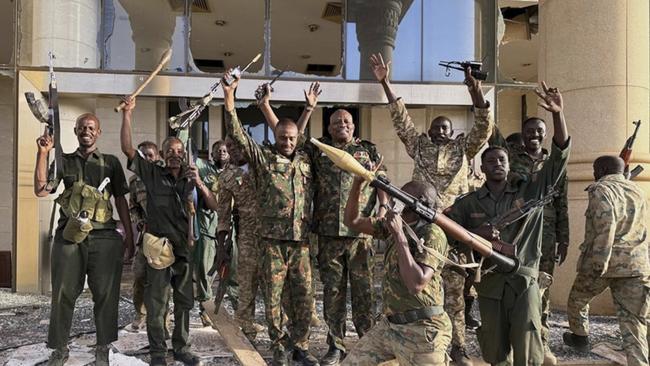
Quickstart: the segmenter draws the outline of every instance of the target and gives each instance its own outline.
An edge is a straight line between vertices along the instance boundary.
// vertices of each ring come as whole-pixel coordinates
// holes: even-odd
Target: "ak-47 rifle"
[[[641,122],[640,120],[632,122],[636,126],[633,134],[627,139],[623,148],[620,154],[620,158],[624,160],[625,164],[625,168],[624,172],[625,176],[629,179],[633,179],[643,171],[643,167],[641,165],[637,165],[631,172],[629,169],[629,165],[631,160],[633,145],[635,141]]]
[[[517,271],[520,265],[518,259],[508,257],[494,250],[490,242],[464,228],[443,214],[428,206],[423,202],[393,185],[386,177],[378,176],[366,169],[347,152],[322,143],[312,137],[310,141],[328,156],[336,166],[346,171],[364,178],[371,186],[382,190],[394,198],[404,203],[406,207],[414,212],[427,222],[435,223],[443,229],[450,236],[474,250],[487,259],[491,259],[500,272],[508,273]]]
[[[232,214],[233,222],[231,228],[227,233],[224,240],[218,240],[216,254],[212,267],[208,270],[208,276],[211,277],[217,272],[218,274],[219,284],[215,293],[214,304],[215,302],[215,313],[216,315],[221,307],[222,301],[229,285],[228,281],[230,274],[230,265],[232,256],[233,242],[233,233],[238,230],[239,215],[237,209],[233,209]]]
[[[463,71],[468,67],[470,68],[470,73],[475,79],[485,81],[488,76],[488,72],[481,71],[482,65],[482,61],[440,61],[439,66],[445,67],[445,75],[447,78],[450,74],[450,69],[458,70]]]
[[[274,90],[272,86],[279,78],[279,77],[286,71],[282,70],[268,83],[261,84],[256,90],[255,93],[255,97],[258,103],[260,103],[262,99],[267,93],[266,85],[267,87],[267,84],[270,88],[271,92],[275,91]]]
[[[513,223],[531,214],[536,210],[544,208],[547,204],[551,203],[558,194],[554,187],[550,187],[548,193],[540,199],[527,200],[523,205],[514,207],[504,213],[489,220],[488,225],[497,233]],[[486,238],[485,239],[491,241],[493,249],[509,257],[515,257],[517,254],[517,247],[513,244],[505,242],[496,235],[498,239]]]

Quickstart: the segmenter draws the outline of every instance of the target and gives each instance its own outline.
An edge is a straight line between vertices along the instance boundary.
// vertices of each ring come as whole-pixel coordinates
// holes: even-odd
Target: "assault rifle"
[[[641,173],[644,169],[641,165],[637,165],[632,171],[629,170],[629,166],[631,159],[633,145],[635,141],[641,122],[640,120],[632,122],[636,126],[632,135],[627,139],[623,148],[619,156],[624,160],[625,164],[625,168],[624,173],[626,177],[631,180]]]
[[[488,72],[481,71],[482,62],[478,61],[440,61],[439,66],[445,67],[445,76],[447,77],[451,75],[450,69],[458,70],[463,71],[468,67],[470,68],[470,73],[475,79],[485,81],[488,76]]]
[[[310,141],[328,156],[336,166],[346,171],[364,178],[369,181],[371,186],[382,190],[394,198],[404,203],[406,207],[414,212],[427,222],[434,223],[439,226],[450,236],[474,250],[487,259],[491,259],[500,272],[508,273],[517,271],[520,265],[517,258],[510,258],[494,250],[490,242],[464,228],[443,214],[428,206],[423,202],[406,192],[393,185],[386,177],[378,176],[366,169],[348,153],[312,138]]]
[[[216,315],[221,307],[222,301],[229,285],[230,269],[230,265],[232,256],[233,244],[233,234],[238,228],[238,214],[235,208],[232,213],[233,219],[233,223],[224,240],[218,240],[216,254],[212,267],[208,270],[208,276],[211,277],[218,272],[219,284],[215,294],[215,313]]]

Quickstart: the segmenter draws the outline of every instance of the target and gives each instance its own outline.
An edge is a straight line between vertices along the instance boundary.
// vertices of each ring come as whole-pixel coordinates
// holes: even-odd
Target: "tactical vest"
[[[65,216],[69,218],[78,217],[82,211],[86,211],[90,220],[99,223],[106,223],[113,217],[113,209],[110,200],[110,194],[107,189],[100,193],[97,188],[86,184],[83,180],[83,169],[79,159],[75,159],[78,171],[78,179],[72,186],[65,189],[64,192],[54,201],[60,205]],[[104,178],[105,162],[102,154],[99,154],[100,178],[100,183]]]

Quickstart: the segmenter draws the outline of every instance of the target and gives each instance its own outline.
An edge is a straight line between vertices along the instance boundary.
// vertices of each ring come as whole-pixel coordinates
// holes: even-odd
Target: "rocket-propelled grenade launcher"
[[[517,271],[520,262],[515,258],[511,258],[495,251],[489,241],[467,230],[443,214],[427,206],[422,202],[408,193],[391,184],[387,178],[379,176],[368,170],[349,154],[344,151],[311,138],[311,142],[330,158],[335,165],[341,169],[364,178],[372,186],[385,192],[394,198],[402,202],[410,209],[428,222],[437,224],[450,236],[474,250],[497,266],[499,272],[509,273]]]

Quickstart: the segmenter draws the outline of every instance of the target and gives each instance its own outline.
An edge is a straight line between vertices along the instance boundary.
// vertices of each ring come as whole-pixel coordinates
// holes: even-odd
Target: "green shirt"
[[[181,178],[183,174],[177,179],[165,168],[144,159],[140,154],[136,153],[134,158],[129,161],[128,168],[140,178],[146,187],[147,197],[147,232],[159,237],[166,237],[172,242],[175,255],[187,257],[189,253],[187,242],[188,216],[186,210],[187,197],[191,194],[192,186],[186,178]]]
[[[479,190],[468,194],[455,202],[447,212],[448,216],[456,222],[466,228],[471,229],[477,228],[491,219],[508,211],[513,207],[524,204],[526,201],[539,199],[546,194],[550,186],[554,185],[560,176],[564,174],[570,149],[570,141],[565,149],[561,149],[553,143],[551,155],[537,175],[536,180],[520,179],[514,179],[508,182],[506,188],[500,197],[496,197],[488,190],[487,185],[483,185]],[[541,255],[543,209],[537,209],[526,217],[502,229],[500,235],[503,241],[517,245],[517,256],[522,266],[530,268],[534,271],[538,268]],[[476,288],[481,296],[499,299],[505,282],[509,282],[516,289],[526,288],[536,278],[514,274],[491,273],[486,275]]]
[[[407,235],[409,249],[415,261],[419,264],[432,268],[434,273],[431,279],[426,285],[422,291],[415,295],[410,293],[399,272],[398,257],[398,251],[390,233],[384,224],[384,220],[376,220],[373,224],[375,238],[386,240],[388,245],[384,257],[385,274],[383,280],[383,301],[384,313],[388,315],[422,308],[430,306],[444,306],[444,298],[441,273],[444,263],[426,250],[420,251],[414,241]],[[434,224],[429,224],[421,220],[412,227],[418,238],[422,238],[426,247],[436,251],[443,257],[447,257],[447,239],[441,228]]]
[[[59,184],[62,180],[66,190],[71,188],[73,184],[81,178],[84,183],[97,188],[106,177],[110,178],[110,182],[105,189],[114,197],[122,197],[129,193],[129,189],[125,178],[124,171],[118,158],[113,155],[100,153],[99,149],[95,149],[86,159],[78,150],[72,153],[63,154],[63,168],[58,170],[58,175],[50,184],[52,188],[51,192],[55,192]],[[117,223],[112,219],[104,223],[93,222],[93,229],[114,229]],[[67,222],[67,218],[61,209],[57,230],[63,228]],[[100,162],[100,156],[103,161],[103,176]],[[54,166],[54,161],[50,167],[50,171],[53,172]]]

